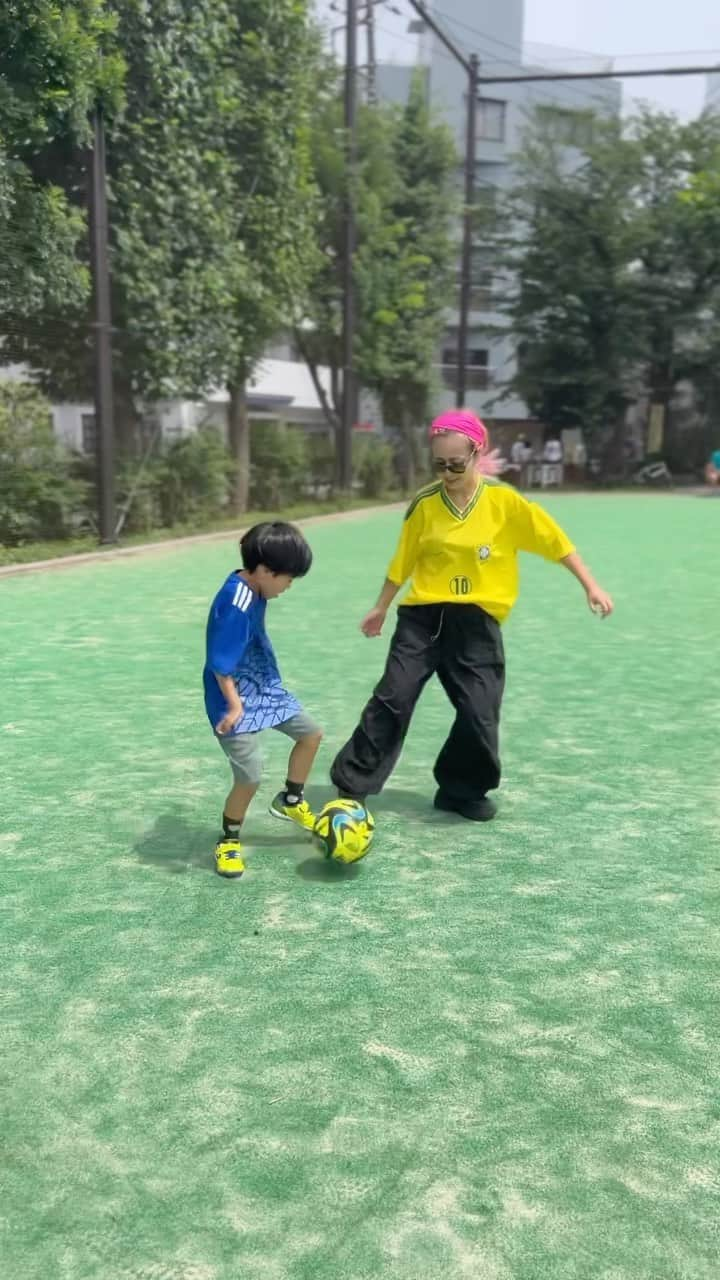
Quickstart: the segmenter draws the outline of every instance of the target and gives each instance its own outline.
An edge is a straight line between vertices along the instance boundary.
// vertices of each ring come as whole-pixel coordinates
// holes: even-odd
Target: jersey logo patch
[[[490,558],[491,552],[491,547],[488,545],[483,545],[478,548],[478,557],[481,562],[485,562]]]
[[[457,576],[450,581],[450,590],[453,596],[464,596],[469,595],[472,591],[472,583],[470,579],[464,576]]]

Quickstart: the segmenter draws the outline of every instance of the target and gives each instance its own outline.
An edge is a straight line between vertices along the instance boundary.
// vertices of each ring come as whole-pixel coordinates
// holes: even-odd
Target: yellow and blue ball
[[[317,816],[313,832],[315,843],[327,859],[346,865],[356,862],[368,853],[374,834],[374,820],[365,807],[358,801],[340,798],[325,805]]]

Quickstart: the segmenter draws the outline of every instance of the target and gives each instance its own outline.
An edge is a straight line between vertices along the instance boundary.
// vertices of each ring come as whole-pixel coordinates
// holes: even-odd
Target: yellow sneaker
[[[223,838],[215,845],[215,867],[217,874],[227,878],[239,878],[245,870],[245,865],[241,856],[243,847],[238,840]]]
[[[275,798],[270,806],[269,811],[271,815],[281,820],[293,822],[307,832],[312,833],[316,820],[316,816],[312,811],[307,801],[303,800],[295,805],[286,805],[284,797],[284,793],[280,792]]]

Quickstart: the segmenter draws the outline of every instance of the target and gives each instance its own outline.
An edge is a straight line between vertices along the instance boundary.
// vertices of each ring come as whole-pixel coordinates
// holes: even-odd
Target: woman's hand
[[[495,476],[503,472],[506,467],[506,459],[501,456],[499,449],[495,449],[489,453],[479,455],[476,460],[476,470],[482,474],[490,476]]]
[[[613,613],[614,605],[611,597],[599,587],[596,583],[593,583],[587,588],[586,593],[589,606],[592,612],[604,618]]]
[[[387,616],[387,611],[376,605],[364,618],[361,623],[361,630],[366,637],[373,638],[380,636]]]

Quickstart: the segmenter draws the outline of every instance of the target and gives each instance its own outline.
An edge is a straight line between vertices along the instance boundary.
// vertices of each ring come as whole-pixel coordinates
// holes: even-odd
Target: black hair
[[[244,534],[240,542],[243,568],[252,573],[262,564],[274,574],[286,574],[294,578],[301,578],[307,574],[312,564],[312,551],[299,529],[288,523],[276,521],[255,525]]]

